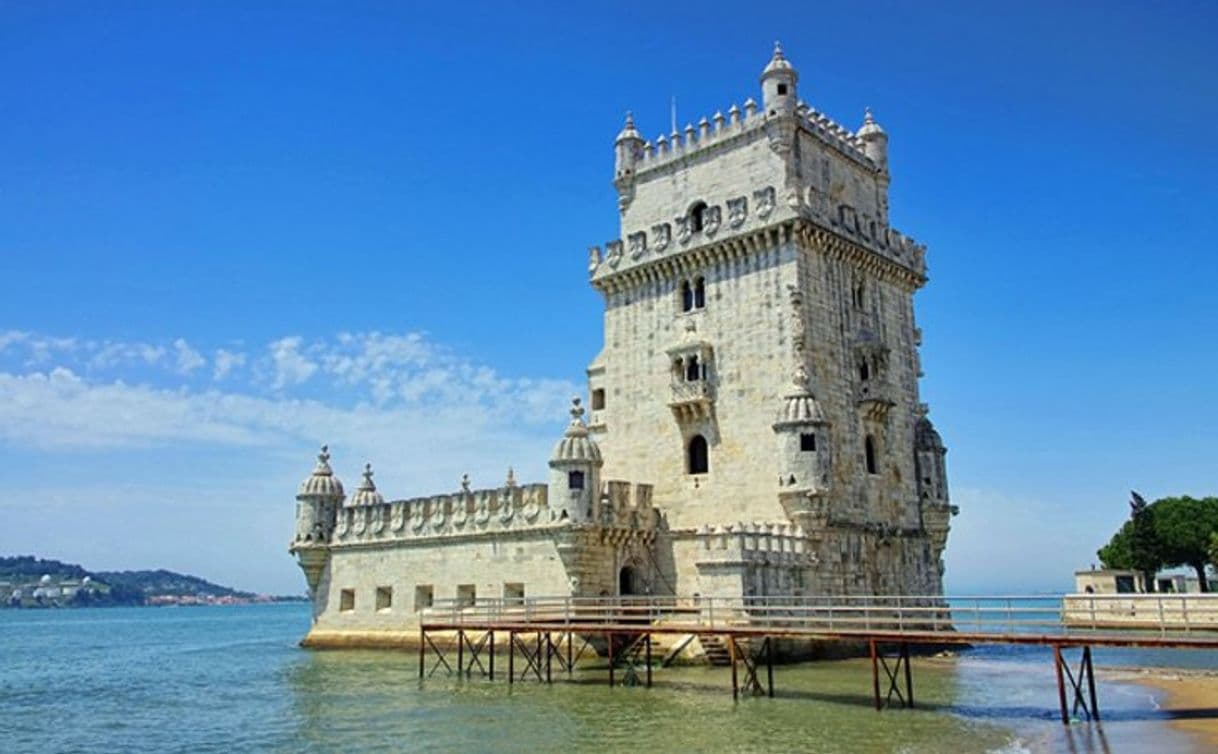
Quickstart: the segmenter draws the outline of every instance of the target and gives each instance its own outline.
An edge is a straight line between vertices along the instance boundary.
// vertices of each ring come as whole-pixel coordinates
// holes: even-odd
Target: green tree
[[[1210,548],[1213,537],[1218,531],[1218,498],[1211,497],[1199,499],[1184,496],[1160,499],[1152,505],[1154,528],[1160,547],[1159,553],[1165,566],[1187,566],[1194,569],[1198,577],[1202,591],[1208,591],[1205,567],[1211,557]]]
[[[1153,508],[1137,491],[1131,492],[1130,517],[1113,536],[1108,543],[1096,552],[1105,568],[1139,571],[1142,575],[1147,589],[1153,584],[1155,574],[1163,564],[1161,548],[1156,528]]]
[[[1216,532],[1211,535],[1210,541],[1209,554],[1210,563],[1216,569],[1218,569],[1218,532]]]

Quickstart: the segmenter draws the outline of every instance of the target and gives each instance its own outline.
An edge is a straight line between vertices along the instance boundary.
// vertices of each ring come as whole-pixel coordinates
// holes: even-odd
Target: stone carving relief
[[[617,240],[606,243],[606,260],[611,267],[616,268],[620,262],[623,254],[623,244],[621,240]]]
[[[734,229],[739,227],[744,223],[747,218],[747,198],[743,196],[727,200],[728,218],[729,226]]]
[[[658,253],[664,251],[669,245],[671,241],[671,225],[667,223],[663,223],[652,226],[652,232],[654,239],[654,250]]]
[[[645,232],[636,232],[628,236],[628,244],[631,258],[636,260],[643,256],[647,249],[647,237]]]
[[[688,243],[692,235],[692,230],[689,216],[685,215],[674,217],[677,227],[677,234],[679,242],[682,244]]]
[[[757,206],[756,208],[757,216],[762,219],[766,218],[773,212],[775,205],[775,189],[771,186],[754,192],[754,199]]]
[[[704,215],[704,221],[703,232],[709,237],[716,234],[722,223],[722,208],[717,205],[706,208]]]

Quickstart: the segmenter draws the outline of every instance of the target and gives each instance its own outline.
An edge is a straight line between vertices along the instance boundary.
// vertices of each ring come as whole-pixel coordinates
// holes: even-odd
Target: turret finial
[[[373,482],[373,471],[370,463],[366,463],[363,472],[363,484],[360,489],[372,490],[376,488]]]
[[[569,411],[572,418],[572,424],[582,424],[582,418],[586,410],[582,406],[582,399],[578,396],[574,396],[572,399],[572,407]]]
[[[780,60],[784,59],[784,55],[781,43],[779,40],[775,40],[774,45],[774,50],[773,55],[774,59]]]
[[[509,466],[506,479],[505,486],[509,487],[509,488],[517,486],[517,481],[515,477],[513,468]]]
[[[870,106],[865,106],[865,115],[864,124],[871,124],[875,122],[872,111]]]
[[[330,456],[327,444],[323,444],[320,449],[318,457],[319,462],[326,463],[330,460]]]
[[[471,485],[470,479],[468,473],[463,473],[461,480],[461,487],[463,492],[469,492]]]

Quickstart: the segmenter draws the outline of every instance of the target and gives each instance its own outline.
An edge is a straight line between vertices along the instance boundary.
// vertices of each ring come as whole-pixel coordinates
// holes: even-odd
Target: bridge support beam
[[[881,652],[879,643],[875,640],[870,640],[869,645],[872,668],[872,683],[875,707],[877,711],[893,706],[894,696],[902,708],[912,708],[914,704],[909,646],[907,642],[900,643],[893,663]],[[881,669],[886,679],[887,693],[881,695]],[[900,680],[904,680],[904,691],[901,687]]]
[[[1062,723],[1066,726],[1070,724],[1072,716],[1077,716],[1081,708],[1087,720],[1099,721],[1100,717],[1096,692],[1091,650],[1090,646],[1083,646],[1077,673],[1073,672],[1062,653],[1062,646],[1055,644],[1053,648],[1055,671]],[[1073,701],[1071,705],[1067,704],[1066,680],[1072,691]],[[1082,691],[1085,683],[1087,694]]]

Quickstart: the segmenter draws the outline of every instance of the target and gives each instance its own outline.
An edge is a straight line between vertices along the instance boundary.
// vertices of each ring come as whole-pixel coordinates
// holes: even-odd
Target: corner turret
[[[865,108],[864,124],[856,134],[863,141],[865,154],[882,170],[887,172],[887,152],[888,138],[884,129],[875,121],[870,108]]]
[[[798,73],[785,57],[780,43],[776,41],[772,58],[763,71],[760,80],[762,88],[764,111],[767,117],[779,115],[792,115],[796,110],[798,101],[797,92]]]
[[[799,492],[807,494],[818,494],[826,492],[829,486],[831,464],[829,443],[828,422],[819,403],[808,389],[806,373],[802,367],[795,372],[794,391],[783,398],[783,404],[773,428],[778,438],[780,465],[780,491],[785,492]]]
[[[311,593],[315,591],[328,558],[328,545],[335,527],[337,512],[342,505],[345,495],[342,483],[334,474],[329,464],[330,456],[327,446],[323,444],[312,474],[300,483],[297,494],[296,533],[289,551],[297,556],[300,565],[305,574]]]
[[[549,463],[551,469],[549,491],[550,504],[560,517],[578,523],[585,523],[594,520],[594,502],[598,499],[601,487],[600,472],[603,462],[599,446],[590,436],[582,417],[585,411],[579,397],[574,397],[570,412],[572,420],[563,437],[556,445]]]
[[[623,128],[615,140],[615,171],[614,184],[619,194],[619,208],[624,211],[633,197],[635,173],[638,162],[642,159],[645,142],[635,127],[632,115],[628,110]]]

